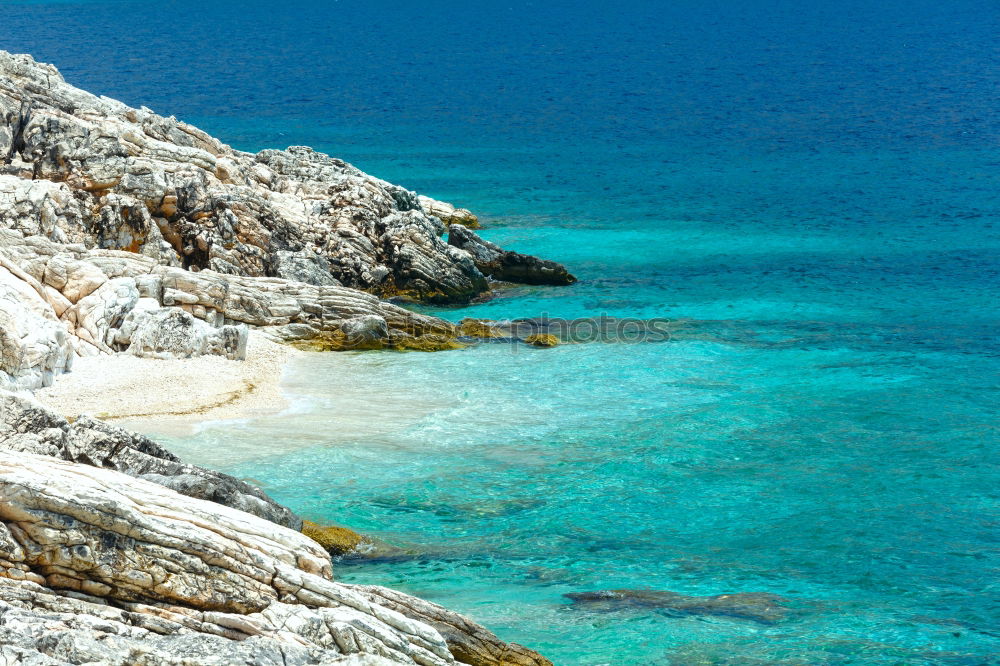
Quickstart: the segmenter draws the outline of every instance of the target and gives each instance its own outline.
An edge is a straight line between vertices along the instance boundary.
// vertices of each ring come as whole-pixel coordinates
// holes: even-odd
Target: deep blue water
[[[426,553],[408,562],[337,566],[341,579],[390,584],[467,612],[507,638],[538,648],[559,664],[1000,664],[1000,525],[996,412],[1000,397],[997,290],[1000,278],[1000,8],[995,2],[855,1],[404,3],[400,2],[198,3],[188,2],[7,2],[0,5],[0,49],[30,52],[85,88],[193,122],[243,150],[306,144],[345,158],[371,173],[480,212],[498,243],[565,262],[582,280],[570,288],[520,288],[474,307],[431,310],[443,316],[669,317],[678,321],[670,342],[631,345],[598,343],[543,350],[489,346],[444,354],[350,354],[307,356],[288,376],[297,411],[247,424],[213,428],[173,445],[187,456],[263,482],[271,493],[311,518],[341,522]],[[691,594],[770,592],[788,597],[789,616],[771,627],[731,618],[572,608],[562,594],[610,587],[645,587]]]

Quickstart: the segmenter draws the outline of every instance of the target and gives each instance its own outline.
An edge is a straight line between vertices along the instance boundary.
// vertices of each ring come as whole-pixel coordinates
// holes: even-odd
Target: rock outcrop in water
[[[187,496],[208,500],[246,512],[297,531],[302,528],[302,520],[287,508],[275,502],[257,488],[226,474],[187,464],[148,438],[88,416],[82,416],[72,423],[31,399],[0,390],[0,450],[31,453],[118,471],[133,477],[150,480]]]
[[[485,240],[464,226],[456,224],[449,227],[449,244],[467,252],[472,258],[477,268],[485,275],[495,280],[536,285],[567,285],[576,282],[576,278],[567,271],[565,267],[558,263],[511,251],[504,250],[495,244]]]
[[[250,486],[226,476],[184,464],[151,441],[89,418],[69,424],[32,400],[0,392],[0,661],[30,664],[266,664],[469,664],[473,666],[547,666],[551,662],[519,645],[505,643],[484,628],[438,606],[385,588],[334,583],[329,557],[317,543],[280,523],[295,525],[287,511]]]
[[[547,666],[546,659],[434,604],[383,588],[346,586],[332,581],[330,558],[317,543],[298,532],[302,520],[259,490],[227,475],[186,464],[150,440],[86,416],[70,423],[13,390],[46,387],[78,357],[118,353],[159,358],[184,358],[207,354],[243,359],[250,326],[281,342],[335,349],[444,349],[456,346],[457,326],[379,300],[391,296],[442,302],[467,300],[489,288],[470,253],[440,240],[446,226],[477,227],[475,215],[369,176],[343,162],[301,147],[250,154],[233,150],[192,126],[73,88],[51,66],[0,51],[0,662],[34,664],[382,664]]]
[[[477,225],[476,217],[466,210],[422,196],[366,174],[344,162],[302,147],[249,153],[234,150],[191,125],[82,91],[66,83],[55,67],[0,51],[0,221],[28,236],[40,235],[60,243],[81,243],[96,248],[126,250],[148,256],[160,264],[251,277],[281,277],[328,287],[337,283],[385,297],[400,296],[425,301],[460,302],[488,290],[488,283],[469,254],[441,240],[447,224]]]

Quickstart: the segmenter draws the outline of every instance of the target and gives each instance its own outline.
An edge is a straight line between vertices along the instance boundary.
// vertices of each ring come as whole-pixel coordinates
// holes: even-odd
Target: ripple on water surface
[[[970,375],[950,376],[955,356],[885,351],[879,344],[844,346],[747,345],[715,339],[713,324],[700,339],[638,345],[584,344],[546,350],[492,345],[442,354],[309,354],[293,362],[287,386],[300,396],[297,413],[204,432],[175,446],[179,453],[264,482],[269,491],[310,518],[344,523],[419,552],[412,560],[339,566],[339,578],[393,585],[469,613],[506,637],[541,649],[560,663],[645,663],[672,653],[674,663],[697,663],[736,654],[767,661],[796,658],[803,663],[877,659],[934,660],[992,651],[997,645],[988,583],[990,526],[995,518],[995,475],[983,436],[990,426],[983,395],[967,389]],[[651,588],[693,595],[763,591],[789,598],[789,613],[775,624],[658,608],[596,609],[572,604],[564,595],[607,588]],[[996,362],[979,377],[987,382]]]

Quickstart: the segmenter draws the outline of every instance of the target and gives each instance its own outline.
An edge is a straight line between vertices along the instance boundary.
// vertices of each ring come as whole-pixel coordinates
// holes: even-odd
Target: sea
[[[514,287],[481,304],[419,309],[443,317],[669,320],[670,335],[654,340],[595,339],[548,349],[492,343],[444,353],[312,353],[293,362],[284,378],[292,407],[277,415],[204,427],[194,435],[163,440],[186,458],[249,479],[308,519],[348,526],[403,548],[404,556],[334,563],[339,580],[392,586],[467,614],[502,637],[537,649],[558,665],[775,664],[1000,664],[1000,87],[1000,7],[995,0],[491,0],[89,1],[0,1],[0,47],[52,63],[76,86],[186,120],[244,151],[308,144],[382,178],[476,211],[489,241],[564,263],[580,280],[570,287]],[[761,593],[781,596],[782,616],[764,622],[716,608],[574,603],[567,595],[608,589],[655,590],[690,596]]]

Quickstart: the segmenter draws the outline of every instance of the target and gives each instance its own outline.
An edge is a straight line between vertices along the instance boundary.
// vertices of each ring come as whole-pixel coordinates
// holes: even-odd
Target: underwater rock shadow
[[[657,610],[668,616],[680,617],[687,616],[708,616],[725,617],[752,621],[765,625],[774,625],[786,618],[790,609],[785,605],[792,600],[775,594],[765,593],[741,593],[701,596],[688,596],[668,591],[636,589],[617,589],[565,594],[573,603],[573,608],[586,608],[602,612],[617,612],[633,610]]]

